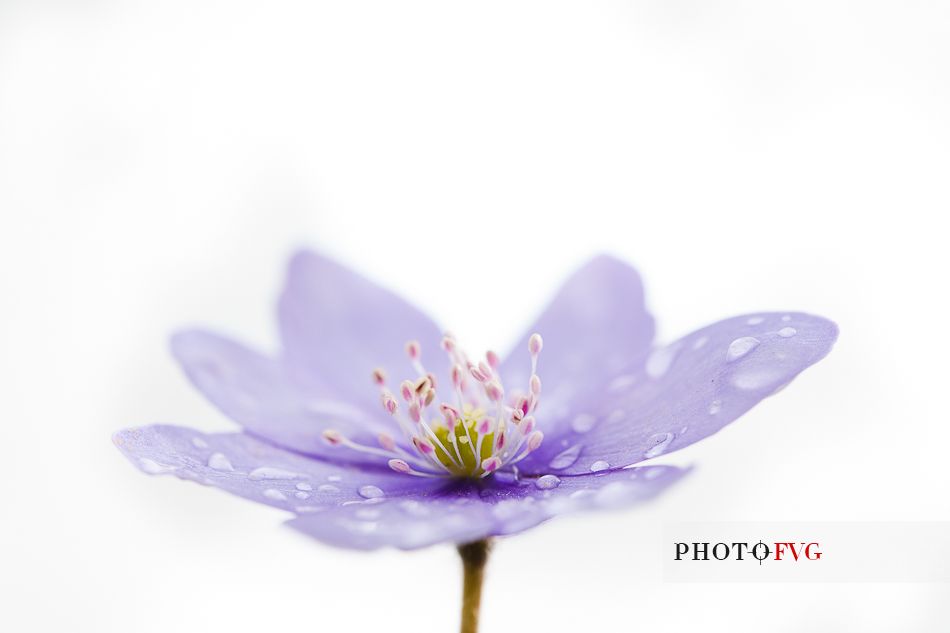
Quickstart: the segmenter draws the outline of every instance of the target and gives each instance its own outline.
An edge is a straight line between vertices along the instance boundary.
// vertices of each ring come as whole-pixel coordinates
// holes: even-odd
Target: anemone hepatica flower
[[[630,466],[689,445],[721,429],[829,352],[838,331],[827,319],[795,312],[758,313],[725,319],[662,347],[653,347],[654,321],[645,308],[641,282],[634,269],[610,257],[597,257],[570,278],[510,355],[469,356],[457,340],[399,297],[320,255],[303,251],[292,258],[278,309],[282,351],[272,358],[210,331],[188,330],[173,336],[171,350],[196,388],[243,429],[238,432],[207,434],[183,427],[159,425],[120,431],[113,440],[142,471],[196,481],[294,514],[289,526],[333,546],[362,549],[390,546],[409,550],[444,542],[458,544],[464,565],[463,631],[475,631],[482,572],[490,537],[518,533],[562,513],[635,504],[654,496],[678,480],[684,471],[670,466]]]

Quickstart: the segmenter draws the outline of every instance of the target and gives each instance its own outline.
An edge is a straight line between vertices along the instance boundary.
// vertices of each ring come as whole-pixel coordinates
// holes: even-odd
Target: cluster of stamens
[[[335,430],[324,430],[323,437],[330,444],[388,458],[388,466],[399,473],[425,477],[486,477],[500,469],[510,467],[516,472],[516,464],[539,447],[544,437],[532,415],[537,407],[541,390],[541,381],[537,374],[537,364],[542,345],[541,335],[532,334],[528,345],[531,362],[531,376],[526,390],[507,395],[498,370],[500,362],[498,355],[489,350],[482,361],[474,362],[459,348],[454,337],[446,333],[440,345],[451,361],[450,378],[454,393],[451,402],[438,401],[436,377],[422,364],[420,343],[408,341],[404,347],[417,376],[399,384],[398,397],[388,388],[386,373],[380,368],[373,371],[373,380],[379,389],[382,407],[394,418],[406,442],[398,442],[390,433],[379,433],[377,447],[356,443]]]

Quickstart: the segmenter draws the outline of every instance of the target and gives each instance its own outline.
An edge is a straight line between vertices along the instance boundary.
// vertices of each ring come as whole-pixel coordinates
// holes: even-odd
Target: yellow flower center
[[[456,425],[453,433],[441,422],[432,428],[441,445],[435,444],[435,456],[444,467],[454,475],[465,477],[479,477],[485,472],[480,467],[476,468],[482,461],[492,455],[494,438],[494,422],[490,426],[491,432],[481,435],[477,432],[478,423],[486,418],[482,409],[473,409],[467,408],[463,413],[461,421]],[[480,457],[476,460],[476,450]]]

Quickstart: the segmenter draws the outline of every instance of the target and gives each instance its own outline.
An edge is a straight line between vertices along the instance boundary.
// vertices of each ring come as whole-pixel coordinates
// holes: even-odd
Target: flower
[[[701,329],[664,347],[652,348],[654,321],[645,309],[641,281],[632,267],[607,256],[596,257],[568,280],[510,356],[487,353],[481,361],[466,354],[458,341],[401,298],[314,252],[301,252],[293,256],[278,309],[282,350],[273,358],[210,331],[190,330],[175,334],[170,347],[191,381],[214,404],[244,429],[240,432],[206,434],[183,427],[160,425],[122,430],[113,438],[119,449],[143,471],[197,481],[295,514],[288,525],[321,541],[341,547],[372,549],[384,546],[412,549],[443,542],[463,543],[519,532],[565,512],[633,504],[654,496],[681,478],[684,470],[663,465],[630,466],[686,446],[717,431],[829,353],[838,333],[835,324],[823,318],[790,311],[732,317]]]

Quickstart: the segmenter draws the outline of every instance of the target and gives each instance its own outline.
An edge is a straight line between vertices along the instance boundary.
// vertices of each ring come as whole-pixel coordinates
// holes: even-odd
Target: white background
[[[283,513],[171,478],[145,478],[121,457],[108,438],[119,427],[162,421],[216,430],[233,428],[187,384],[166,352],[167,333],[188,322],[213,325],[267,348],[274,345],[273,305],[288,252],[300,245],[315,246],[395,288],[429,310],[473,349],[506,348],[570,270],[596,251],[612,251],[641,269],[662,341],[731,314],[769,309],[814,311],[838,321],[842,338],[830,356],[725,431],[663,461],[697,466],[691,476],[655,503],[626,512],[563,518],[497,545],[484,600],[483,631],[935,631],[950,618],[946,585],[904,584],[693,585],[662,583],[657,565],[663,521],[948,520],[948,317],[947,176],[950,165],[950,10],[942,2],[476,2],[27,1],[0,2],[0,455],[0,630],[19,632],[453,631],[457,625],[458,573],[453,548],[361,554],[327,548],[281,526]]]

